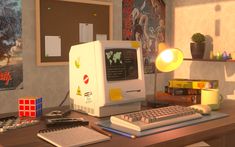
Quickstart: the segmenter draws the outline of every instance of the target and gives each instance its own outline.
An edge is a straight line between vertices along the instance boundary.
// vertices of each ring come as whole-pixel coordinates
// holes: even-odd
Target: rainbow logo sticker
[[[80,58],[78,58],[75,60],[75,64],[76,68],[80,68]]]

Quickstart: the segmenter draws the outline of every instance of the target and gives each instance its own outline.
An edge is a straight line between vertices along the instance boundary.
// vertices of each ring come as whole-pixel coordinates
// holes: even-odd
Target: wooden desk
[[[113,147],[117,146],[120,147],[124,147],[129,146],[127,147],[148,146],[175,147],[179,146],[180,147],[201,141],[205,141],[214,147],[228,147],[235,146],[235,101],[229,100],[225,100],[222,106],[220,111],[231,115],[228,117],[211,121],[202,123],[197,125],[190,126],[177,129],[147,136],[142,137],[134,139],[132,139],[115,134],[113,134],[112,140],[96,144],[91,145],[89,146],[103,147],[107,146],[108,147]],[[39,124],[34,126],[13,130],[8,131],[0,134],[0,144],[4,146],[23,146],[44,147],[53,146],[48,143],[40,139],[36,135],[38,130],[46,128],[43,121]],[[75,112],[74,112],[69,116],[74,117],[83,117],[88,120],[92,122],[99,120],[99,118],[97,118]]]

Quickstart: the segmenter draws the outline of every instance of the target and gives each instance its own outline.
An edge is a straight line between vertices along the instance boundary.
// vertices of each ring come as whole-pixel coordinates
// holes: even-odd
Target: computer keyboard
[[[112,124],[113,124],[131,129],[138,131],[141,131],[149,129],[173,124],[200,118],[202,117],[202,115],[196,112],[193,108],[182,106],[169,106],[167,107],[157,108],[153,108],[151,109],[128,113],[114,116],[111,116],[110,120]]]

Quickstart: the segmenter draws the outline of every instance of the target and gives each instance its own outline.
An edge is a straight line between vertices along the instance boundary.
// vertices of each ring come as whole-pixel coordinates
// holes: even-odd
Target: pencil
[[[97,131],[98,132],[99,132],[110,137],[112,137],[112,134],[108,133],[110,132],[107,132],[104,130],[95,125],[91,124],[89,126],[93,129]]]
[[[103,127],[103,129],[109,131],[123,136],[128,137],[133,139],[137,137],[136,136],[131,134],[126,133],[121,131],[116,130],[111,128]]]

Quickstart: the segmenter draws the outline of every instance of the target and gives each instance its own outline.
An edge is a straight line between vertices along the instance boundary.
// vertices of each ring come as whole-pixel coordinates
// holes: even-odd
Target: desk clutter
[[[26,97],[22,97],[18,99],[18,105],[19,113],[19,117],[31,117],[35,118],[36,117],[40,117],[42,114],[42,97],[28,96]]]
[[[218,88],[219,84],[219,81],[217,80],[213,80],[197,79],[173,79],[168,81],[168,87],[173,88],[177,88],[194,89],[203,89],[214,88]]]
[[[196,79],[172,79],[168,81],[168,85],[166,86],[165,87],[165,92],[159,92],[157,95],[157,100],[163,102],[167,102],[170,104],[188,106],[197,104],[201,104],[201,91],[204,89],[218,89],[219,87],[219,82],[218,80],[214,80]]]
[[[46,141],[56,146],[64,147],[71,146],[82,146],[86,145],[100,142],[109,140],[111,139],[110,137],[91,129],[83,126],[75,126],[77,127],[72,127],[56,129],[51,129],[53,130],[48,129],[39,131],[39,132],[37,135],[37,136]]]
[[[14,116],[8,116],[10,117],[1,118],[0,121],[0,133],[5,132],[9,130],[10,130],[26,127],[34,125],[39,123],[39,120],[38,119],[26,118],[22,118]]]
[[[53,118],[51,119],[46,119],[46,126],[49,127],[62,127],[67,126],[65,127],[70,126],[84,126],[89,124],[89,121],[86,120],[82,118]]]
[[[117,124],[111,123],[110,119],[106,120],[102,120],[98,122],[94,125],[89,122],[88,124],[88,120],[79,117],[73,118],[65,117],[49,118],[38,120],[37,123],[31,120],[30,124],[25,124],[19,127],[24,127],[39,123],[40,122],[45,121],[47,128],[41,130],[34,134],[34,135],[39,137],[43,141],[45,141],[56,146],[80,146],[92,144],[101,142],[111,140],[112,134],[110,133],[115,133],[125,137],[131,138],[135,138],[152,134],[171,130],[208,121],[215,119],[222,118],[228,116],[227,114],[217,112],[213,112],[209,115],[203,116],[199,119],[191,120],[174,124],[170,124],[159,127],[154,127],[150,129],[144,130],[139,131],[121,126]],[[21,117],[10,117],[4,120],[6,126],[12,123],[12,119],[15,119],[15,122],[18,122],[18,119],[24,119]],[[9,130],[14,129],[14,127],[8,127]],[[4,124],[0,123],[1,127]],[[9,119],[11,121],[5,121]],[[59,124],[53,124],[59,122]],[[51,125],[47,125],[48,122]],[[70,121],[72,123],[67,123]],[[57,127],[52,127],[55,125]],[[32,119],[33,118],[27,118]],[[156,108],[159,109],[161,108]],[[56,113],[57,115],[57,110]]]
[[[10,116],[2,118],[0,118],[0,132],[7,132],[5,131],[21,128],[31,126],[36,124],[40,122],[38,118],[42,116],[42,97],[34,96],[27,96],[25,97],[20,97],[18,100],[18,117],[16,116]]]
[[[68,116],[71,112],[71,110],[54,110],[42,116],[42,98],[38,97],[27,97],[18,99],[19,105],[19,117],[13,116],[7,117],[0,119],[0,132],[4,132],[6,131],[24,127],[31,126],[40,122],[44,121],[46,128],[47,129],[39,130],[36,135],[41,139],[47,142],[56,146],[82,146],[91,144],[110,140],[112,136],[110,132],[118,134],[126,137],[133,138],[139,137],[183,127],[192,125],[228,116],[228,115],[223,113],[217,112],[213,112],[209,115],[203,115],[199,113],[195,110],[190,107],[182,106],[168,106],[160,108],[151,108],[146,110],[142,110],[135,112],[130,112],[118,115],[111,116],[110,120],[105,120],[97,122],[96,121],[96,125],[92,124],[87,120],[86,120],[81,117],[71,118]],[[41,113],[37,113],[38,110]]]
[[[122,114],[114,116],[111,116],[110,120],[112,124],[114,124],[120,126],[138,131],[142,131],[150,129],[157,128],[164,126],[192,120],[202,118],[202,114],[198,113],[193,109],[189,107],[177,106],[171,106],[159,108],[154,108],[135,112],[131,112],[126,114]]]
[[[82,117],[74,118],[67,117],[71,112],[71,110],[53,110],[43,116],[47,129],[40,130],[37,134],[38,137],[56,146],[82,146],[86,145],[100,142],[108,140],[112,139],[111,138],[111,134],[105,131],[104,131],[97,126],[93,125],[83,118]]]
[[[46,125],[46,129],[40,130],[39,131],[36,135],[40,138],[56,146],[81,146],[104,141],[109,140],[110,140],[112,135],[95,125],[89,124],[89,121],[82,118],[73,118],[61,117],[66,115],[63,114],[69,114],[67,113],[71,111],[60,111],[60,113],[57,109],[56,111],[52,111],[51,112],[47,114],[47,119],[45,116],[43,119],[28,117],[23,117],[9,116],[2,118],[0,118],[0,133],[3,133],[7,131],[16,129],[26,127],[32,126],[41,122],[44,121]],[[56,115],[51,116],[51,113],[55,113],[56,112]],[[60,115],[58,117],[58,114],[62,114]]]
[[[111,132],[124,136],[131,138],[134,138],[149,135],[156,133],[160,133],[162,132],[171,130],[184,127],[193,125],[209,121],[226,117],[228,116],[228,114],[212,111],[210,115],[204,115],[199,119],[195,119],[178,123],[173,124],[160,127],[156,127],[154,128],[141,131],[139,131],[122,126],[115,124],[111,123],[111,121],[109,120],[102,120],[96,123],[100,126],[104,129]]]

